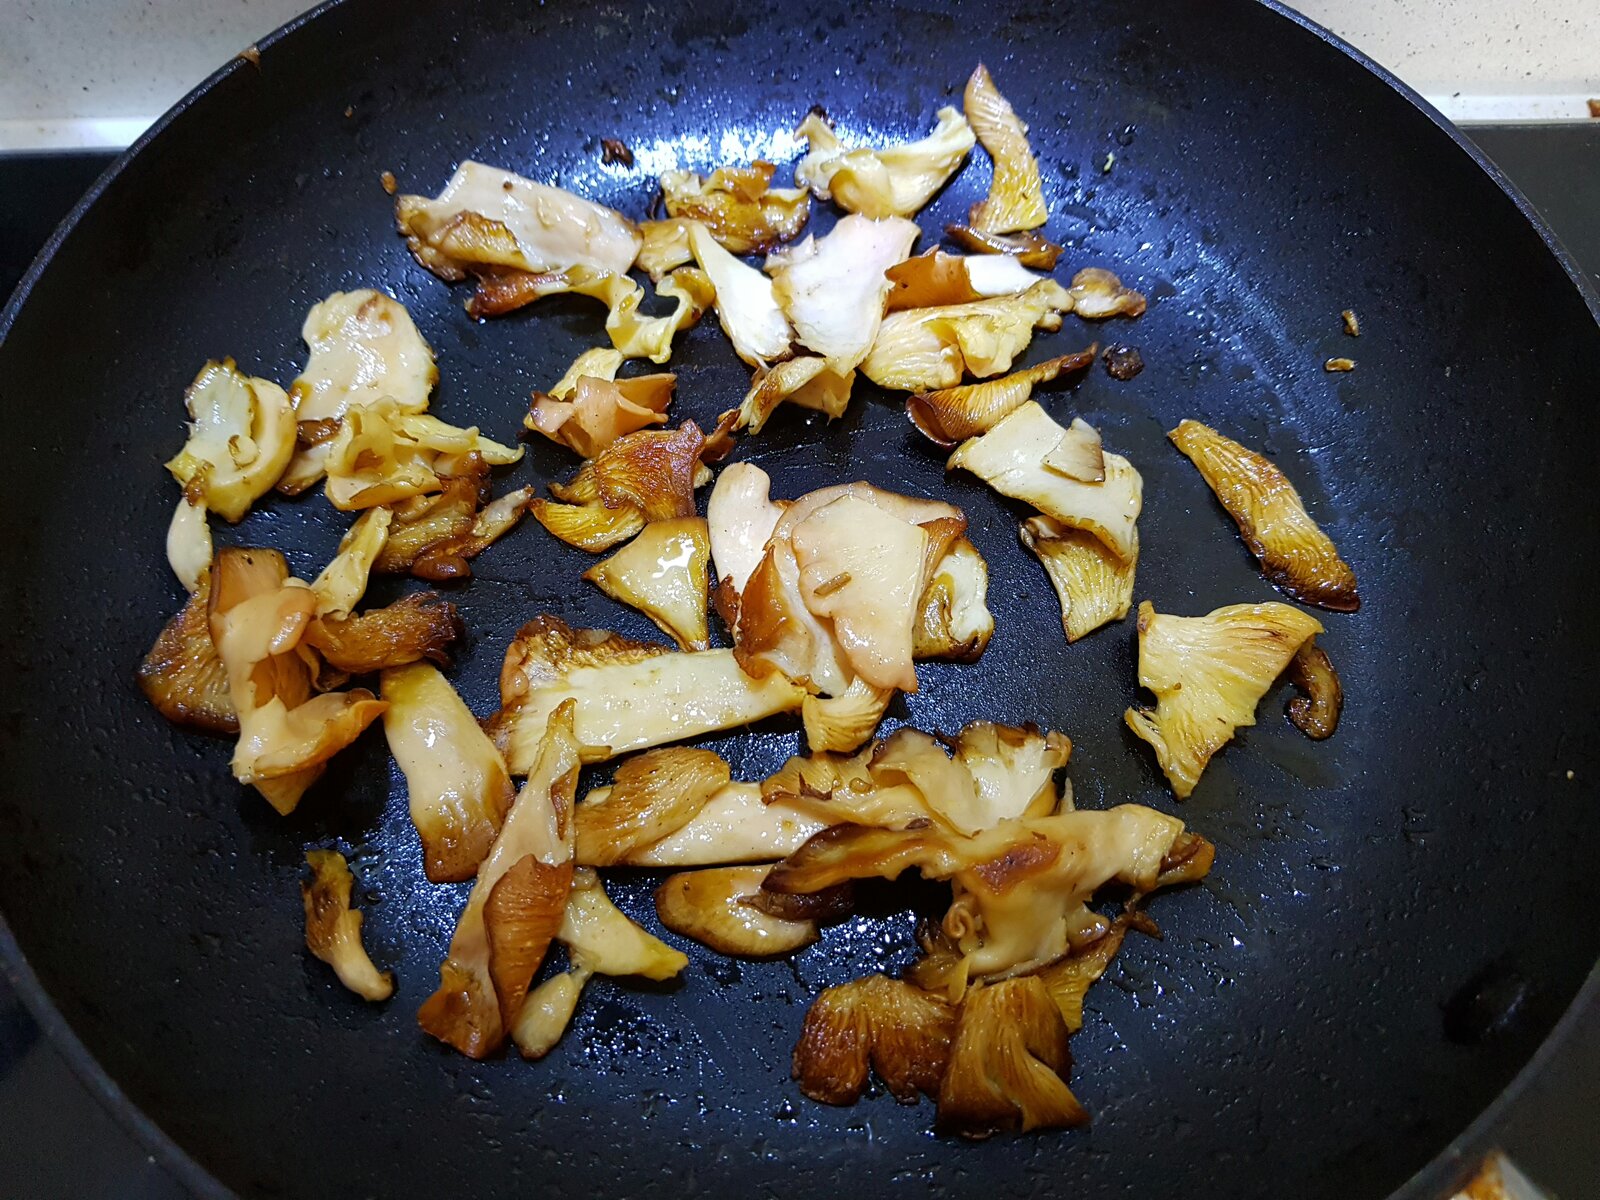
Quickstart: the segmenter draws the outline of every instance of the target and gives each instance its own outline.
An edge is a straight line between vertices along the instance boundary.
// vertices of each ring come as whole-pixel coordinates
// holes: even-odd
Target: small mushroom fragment
[[[697,261],[714,288],[718,317],[738,356],[752,367],[787,356],[795,334],[776,298],[772,281],[722,248],[703,224],[691,222],[688,227],[689,243]]]
[[[363,689],[312,695],[311,668],[296,650],[315,611],[316,595],[304,582],[289,578],[287,564],[277,551],[233,548],[221,549],[213,565],[208,612],[212,640],[228,675],[230,697],[239,720],[239,735],[231,766],[239,782],[252,783],[282,815],[291,812],[308,786],[320,776],[328,759],[353,741],[387,706]]]
[[[1053,331],[1061,327],[1062,314],[1073,310],[1074,298],[1054,280],[1043,279],[1021,294],[999,296],[965,304],[899,311],[885,316],[872,348],[860,369],[874,382],[889,389],[919,391],[955,388],[966,373],[982,378],[1004,373],[1031,341],[1035,327]]]
[[[456,428],[428,414],[405,414],[389,399],[380,399],[365,407],[348,411],[329,444],[324,466],[327,476],[326,492],[333,506],[344,511],[364,509],[443,489],[443,480],[467,455],[476,454],[489,464],[502,467],[521,460],[523,449],[504,446],[481,436],[476,427]]]
[[[671,401],[676,378],[674,374],[655,374],[618,381],[610,377],[582,374],[563,389],[564,380],[550,393],[535,392],[529,414],[524,419],[524,426],[568,447],[585,458],[592,458],[627,433],[667,422],[666,410]]]
[[[802,1093],[815,1101],[846,1106],[859,1100],[867,1084],[869,1065],[900,1104],[915,1104],[919,1093],[937,1097],[944,1076],[959,1010],[940,998],[903,981],[876,974],[822,990],[810,1007],[792,1059],[792,1072]]]
[[[983,233],[1004,234],[1034,229],[1045,224],[1048,217],[1038,167],[1027,140],[1027,128],[1000,92],[986,67],[980,63],[969,79],[964,92],[964,111],[976,136],[995,162],[989,197],[973,206],[968,217],[971,227]]]
[[[1028,270],[1017,259],[1006,256],[963,256],[950,254],[936,247],[921,255],[909,258],[889,268],[886,273],[893,286],[885,301],[885,312],[969,303],[984,298],[1023,293],[1044,278]]]
[[[632,542],[582,575],[608,595],[643,612],[685,651],[710,649],[707,607],[710,546],[706,519],[691,516],[650,522]]]
[[[180,507],[204,508],[235,524],[244,516],[255,500],[273,488],[289,463],[295,448],[295,416],[289,397],[275,383],[239,373],[232,359],[207,362],[184,394],[190,422],[186,445],[165,466],[185,491]]]
[[[809,151],[795,167],[795,179],[820,199],[831,199],[843,209],[873,219],[914,216],[961,166],[976,140],[965,118],[953,106],[938,109],[936,129],[922,140],[879,150],[860,148],[847,151],[824,116],[814,111],[806,117],[796,132],[809,143]]]
[[[1068,1045],[1069,1032],[1045,984],[1035,976],[1004,980],[974,989],[965,996],[937,1098],[936,1131],[979,1140],[1003,1131],[1072,1127],[1088,1123],[1088,1114],[1064,1082],[1073,1062]]]
[[[309,351],[306,365],[289,390],[297,420],[302,424],[342,418],[351,408],[369,407],[380,399],[390,399],[399,411],[413,414],[426,411],[438,374],[433,352],[417,329],[407,309],[392,297],[372,289],[336,292],[311,307],[300,331]]]
[[[593,974],[592,969],[580,962],[567,971],[550,977],[528,993],[509,1034],[524,1059],[536,1060],[544,1057],[555,1047],[573,1018],[584,987]]]
[[[1360,604],[1354,573],[1309,514],[1295,488],[1270,460],[1196,421],[1186,419],[1167,435],[1195,465],[1224,508],[1235,521],[1247,547],[1258,558],[1268,579],[1296,600],[1340,612],[1356,611]]]
[[[982,436],[966,441],[949,457],[947,469],[964,468],[977,475],[1001,494],[1022,500],[1062,523],[1094,533],[1124,562],[1136,555],[1136,522],[1142,506],[1142,478],[1126,459],[1114,453],[1103,453],[1104,482],[1084,482],[1052,469],[1045,460],[1070,435],[1031,399],[1017,408]],[[1069,461],[1076,465],[1087,457],[1074,452]]]
[[[808,748],[814,752],[851,752],[868,740],[876,729],[894,694],[894,688],[879,688],[858,677],[840,695],[832,697],[806,696],[800,709]]]
[[[411,818],[421,839],[425,872],[431,882],[454,882],[472,878],[491,847],[515,795],[504,761],[457,693],[435,667],[423,662],[385,669],[381,682],[382,698],[390,705],[383,718],[389,748],[406,779]]]
[[[883,315],[885,298],[893,285],[884,273],[905,260],[920,231],[914,222],[896,217],[875,221],[852,213],[844,217],[821,239],[810,237],[785,252],[768,257],[767,269],[773,276],[773,295],[788,318],[800,343],[825,359],[830,370],[841,376],[856,368],[871,349]]]
[[[418,1023],[427,1032],[471,1058],[482,1059],[499,1047],[517,1022],[532,979],[563,923],[573,879],[573,825],[571,811],[580,763],[579,744],[573,734],[574,703],[566,701],[552,713],[540,741],[525,784],[513,802],[490,851],[480,867],[441,968],[441,985],[418,1011]]]
[[[533,498],[533,488],[525,487],[508,493],[479,509],[489,494],[488,467],[480,455],[468,454],[441,478],[442,489],[436,494],[415,496],[391,506],[392,515],[387,540],[372,566],[377,572],[410,573],[422,579],[445,580],[471,576],[470,560],[515,526]]]
[[[690,819],[658,841],[628,851],[624,865],[642,867],[683,868],[771,861],[793,852],[827,824],[804,805],[783,797],[766,797],[760,784],[731,782],[714,792]],[[611,789],[600,788],[590,792],[579,808],[605,805]]]
[[[464,626],[453,603],[430,591],[410,594],[389,605],[346,617],[314,617],[307,627],[303,640],[331,667],[348,675],[365,674],[425,660],[448,664],[447,647],[464,635]]]
[[[922,434],[941,447],[953,449],[959,442],[985,433],[1030,399],[1035,385],[1053,381],[1063,374],[1078,371],[1092,364],[1097,347],[1091,346],[1085,350],[1051,359],[997,379],[912,395],[906,402],[907,416]]]
[[[310,850],[304,856],[313,873],[310,882],[301,881],[301,892],[305,921],[306,945],[315,956],[331,966],[342,985],[364,999],[376,1002],[388,999],[394,992],[394,978],[391,972],[379,972],[360,940],[364,914],[350,907],[353,878],[343,854],[328,850]]]
[[[364,512],[343,536],[333,558],[311,586],[317,597],[317,617],[347,618],[365,592],[373,565],[385,547],[393,514],[387,508],[373,508]]]
[[[659,284],[664,276],[677,268],[693,262],[694,256],[688,240],[688,220],[676,218],[643,221],[638,228],[644,241],[635,265],[647,274],[653,282]]]
[[[1056,592],[1062,608],[1062,624],[1070,644],[1103,625],[1124,618],[1131,607],[1137,555],[1136,536],[1133,556],[1123,561],[1098,536],[1045,516],[1035,516],[1024,521],[1021,527],[1022,544],[1039,558]]]
[[[635,535],[649,522],[694,516],[694,489],[710,475],[701,462],[706,441],[693,421],[686,421],[678,430],[641,430],[622,436],[585,463],[568,484],[549,486],[555,500],[530,499],[528,509],[551,534],[570,544],[595,554]]]
[[[1139,606],[1139,683],[1157,696],[1155,710],[1128,708],[1124,720],[1135,735],[1150,744],[1178,799],[1189,797],[1211,756],[1229,741],[1237,727],[1254,725],[1258,702],[1307,640],[1324,629],[1311,615],[1278,602],[1225,606],[1199,618],[1157,614],[1148,600]]]
[[[191,593],[196,592],[209,569],[214,552],[204,501],[191,501],[186,494],[178,503],[168,529],[166,548],[168,562],[179,581]]]
[[[947,237],[976,254],[1001,255],[1014,258],[1023,266],[1045,271],[1053,270],[1064,249],[1036,233],[1025,233],[1010,235],[987,233],[964,225],[952,224],[945,227]]]
[[[738,409],[722,416],[731,432],[747,429],[752,433],[759,433],[776,408],[786,401],[801,407],[821,412],[831,420],[842,416],[848,405],[856,374],[854,370],[839,374],[829,367],[827,360],[813,355],[801,355],[767,367],[758,367],[752,375],[751,387]]]
[[[727,763],[711,751],[685,747],[663,747],[630,758],[618,768],[613,783],[601,799],[592,796],[576,808],[577,861],[586,865],[604,867],[626,862],[634,851],[655,843],[681,828],[704,808],[713,795],[731,782]]]
[[[919,600],[913,647],[914,657],[971,662],[981,657],[994,631],[994,618],[987,606],[988,566],[973,544],[964,536],[957,539],[938,563]]]
[[[763,911],[753,903],[769,870],[768,865],[711,868],[673,874],[662,882],[655,893],[656,911],[663,925],[674,932],[698,941],[721,954],[745,957],[767,957],[790,953],[816,941],[819,935],[816,921],[783,919]]]
[[[755,680],[741,670],[731,650],[680,653],[599,630],[575,630],[548,614],[526,623],[508,648],[500,680],[501,708],[485,726],[500,748],[513,774],[524,774],[531,768],[551,713],[566,699],[575,700],[574,724],[585,762],[599,762],[633,751],[750,723],[779,712],[798,710],[804,692],[778,674]]]
[[[809,217],[810,197],[804,187],[791,189],[770,187],[776,169],[772,163],[759,160],[744,168],[723,167],[705,178],[688,171],[667,171],[660,178],[664,206],[670,218],[700,222],[723,248],[737,255],[768,251],[797,236]]]
[[[1293,725],[1312,740],[1323,740],[1335,733],[1342,710],[1342,688],[1339,677],[1326,653],[1311,636],[1302,644],[1289,665],[1288,674],[1291,683],[1304,694],[1291,699],[1287,707],[1287,715]]]
[[[1141,293],[1125,287],[1115,274],[1102,268],[1083,268],[1074,275],[1069,291],[1074,301],[1073,313],[1081,318],[1096,320],[1118,315],[1134,318],[1142,315],[1146,308],[1146,299]]]
[[[1107,477],[1102,441],[1098,431],[1080,418],[1075,418],[1056,446],[1044,453],[1042,463],[1046,468],[1070,479],[1088,483],[1103,483]]]
[[[144,694],[165,718],[178,725],[220,735],[236,735],[240,724],[230,696],[227,673],[213,643],[208,618],[211,582],[208,570],[179,613],[167,622],[138,670],[137,681]]]

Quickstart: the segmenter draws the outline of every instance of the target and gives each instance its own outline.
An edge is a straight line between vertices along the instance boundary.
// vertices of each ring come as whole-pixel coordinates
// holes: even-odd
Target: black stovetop
[[[6,1148],[0,1175],[0,1195],[42,1200],[183,1200],[187,1195],[77,1080],[0,978],[0,1128]],[[1600,1153],[1592,1115],[1600,1111],[1600,1027],[1590,1027],[1544,1075],[1504,1124],[1499,1141],[1534,1179],[1567,1200],[1593,1195]],[[1586,272],[1600,281],[1600,120],[1584,125],[1478,127],[1467,132],[1527,194]],[[7,297],[40,246],[113,156],[96,152],[0,156],[0,298]]]

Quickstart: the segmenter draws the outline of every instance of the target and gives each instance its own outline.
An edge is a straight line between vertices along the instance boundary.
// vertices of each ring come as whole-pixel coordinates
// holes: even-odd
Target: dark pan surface
[[[756,12],[713,4],[530,7],[350,0],[266,46],[258,69],[240,63],[121,168],[35,281],[0,347],[0,393],[13,459],[5,480],[0,909],[45,992],[126,1096],[225,1185],[251,1196],[722,1193],[1012,1194],[1379,1197],[1403,1183],[1488,1105],[1551,1029],[1600,952],[1591,843],[1597,493],[1591,485],[1600,336],[1583,298],[1516,205],[1428,116],[1311,32],[1256,4],[892,5]],[[1144,319],[1039,339],[1033,359],[1112,335],[1140,345],[1148,369],[1125,385],[1096,370],[1045,400],[1058,415],[1083,414],[1141,469],[1147,486],[1138,595],[1171,612],[1274,597],[1201,481],[1162,435],[1184,415],[1218,424],[1284,465],[1361,578],[1362,611],[1323,619],[1348,700],[1337,738],[1314,746],[1285,724],[1278,690],[1180,809],[1119,717],[1135,695],[1131,622],[1067,648],[1047,581],[1015,540],[1018,512],[917,444],[895,402],[863,384],[850,414],[831,428],[787,411],[739,452],[773,472],[780,496],[856,477],[961,503],[989,565],[999,629],[981,666],[930,666],[894,718],[948,730],[981,716],[1067,730],[1080,805],[1139,800],[1180,814],[1220,847],[1211,880],[1153,903],[1166,940],[1133,939],[1090,1004],[1072,1085],[1096,1117],[1090,1132],[950,1146],[927,1135],[930,1113],[881,1098],[839,1111],[804,1102],[787,1078],[788,1052],[818,987],[908,959],[910,917],[849,922],[791,961],[733,967],[698,951],[679,986],[597,982],[550,1060],[471,1063],[431,1044],[413,1025],[465,891],[427,887],[382,738],[369,737],[287,821],[231,782],[225,744],[173,731],[141,702],[131,671],[180,595],[161,558],[174,489],[159,467],[181,442],[181,391],[205,357],[225,355],[286,384],[303,360],[297,332],[306,307],[333,289],[376,285],[406,302],[440,358],[439,415],[509,438],[530,391],[603,336],[597,306],[559,299],[485,326],[403,252],[377,175],[432,192],[462,157],[480,157],[643,214],[653,171],[760,155],[818,101],[850,132],[917,137],[980,58],[1031,124],[1067,266],[1109,265],[1152,297]],[[649,637],[648,623],[579,583],[584,556],[528,523],[479,560],[476,580],[456,594],[472,635],[452,677],[482,713],[507,638],[536,611]],[[379,1008],[352,999],[301,948],[296,882],[309,843],[342,845],[363,883],[373,957],[399,972],[400,996]],[[318,570],[344,525],[319,497],[271,502],[218,540],[283,547],[299,574]],[[676,413],[708,420],[741,395],[746,378],[711,320],[685,340]],[[788,724],[719,743],[741,778],[758,778],[798,744]],[[1495,995],[1522,998],[1500,1031],[1483,1036],[1459,1001],[1487,971]],[[976,161],[921,218],[930,232],[984,193],[988,170]],[[544,480],[571,470],[563,451],[536,443],[511,480]],[[599,137],[627,139],[639,169],[600,166]],[[623,889],[624,906],[653,924],[643,879]],[[1361,313],[1359,342],[1339,333],[1344,307]],[[1359,369],[1334,377],[1320,363],[1345,352]]]

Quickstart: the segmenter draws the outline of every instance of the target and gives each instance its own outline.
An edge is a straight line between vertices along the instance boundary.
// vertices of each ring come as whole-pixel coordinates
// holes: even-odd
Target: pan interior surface
[[[589,1195],[770,1189],[773,1194],[1012,1194],[1381,1197],[1399,1186],[1486,1108],[1551,1029],[1600,953],[1599,886],[1588,841],[1599,765],[1587,671],[1596,654],[1592,380],[1600,377],[1600,335],[1581,295],[1509,197],[1421,111],[1318,37],[1257,4],[817,4],[759,14],[715,4],[522,6],[347,0],[232,69],[124,166],[57,249],[0,343],[0,395],[15,450],[6,481],[0,907],[34,973],[111,1080],[208,1171],[243,1195],[511,1196],[572,1186]],[[787,408],[735,454],[770,471],[779,497],[856,478],[961,504],[990,569],[997,633],[980,665],[926,665],[921,692],[892,707],[891,721],[950,731],[981,717],[1066,731],[1080,807],[1139,801],[1177,814],[1219,847],[1211,879],[1152,902],[1165,939],[1132,938],[1088,1003],[1071,1085],[1095,1117],[1088,1131],[959,1145],[929,1136],[930,1113],[880,1096],[842,1110],[807,1103],[788,1078],[789,1051],[818,988],[910,960],[911,916],[869,908],[790,960],[734,964],[698,950],[679,984],[596,980],[561,1046],[544,1062],[462,1060],[415,1028],[466,890],[426,884],[401,782],[378,735],[367,736],[288,819],[230,779],[226,744],[171,729],[141,700],[132,670],[181,596],[161,553],[175,489],[160,467],[182,441],[182,388],[211,356],[287,384],[300,368],[303,313],[327,292],[371,285],[406,303],[439,358],[438,415],[509,441],[529,395],[604,336],[599,306],[560,298],[484,325],[403,250],[379,173],[429,194],[470,156],[644,215],[658,171],[796,156],[791,130],[814,103],[859,140],[919,137],[980,59],[1030,125],[1065,271],[1106,265],[1151,297],[1145,317],[1039,337],[1027,362],[1113,339],[1138,345],[1147,370],[1123,384],[1098,369],[1041,398],[1058,417],[1084,416],[1145,475],[1137,597],[1173,613],[1278,598],[1166,431],[1186,416],[1220,427],[1282,465],[1362,581],[1359,613],[1321,615],[1347,698],[1338,735],[1313,745],[1282,721],[1281,687],[1180,806],[1120,717],[1136,696],[1131,621],[1067,647],[1046,577],[1016,540],[1020,512],[918,442],[896,398],[861,383],[848,416],[833,424]],[[527,522],[477,560],[471,585],[452,590],[470,634],[451,677],[477,713],[489,711],[505,643],[536,612],[653,639],[653,626],[578,581],[590,559]],[[296,883],[307,844],[342,846],[361,881],[369,949],[400,983],[388,1005],[363,1006],[303,952]],[[327,559],[347,521],[317,496],[266,502],[218,543],[278,546],[305,578]],[[681,342],[674,418],[713,422],[749,381],[710,318]],[[791,722],[709,743],[754,780],[800,746]],[[987,192],[981,154],[918,219],[930,235]],[[506,476],[514,485],[567,477],[572,458],[540,440]],[[654,927],[649,875],[616,889],[623,908]],[[1487,987],[1510,1009],[1464,1028],[1455,1016]],[[636,166],[602,165],[600,138],[624,139]],[[1323,360],[1347,353],[1358,369],[1331,376]],[[1361,338],[1342,334],[1345,308],[1360,312]]]

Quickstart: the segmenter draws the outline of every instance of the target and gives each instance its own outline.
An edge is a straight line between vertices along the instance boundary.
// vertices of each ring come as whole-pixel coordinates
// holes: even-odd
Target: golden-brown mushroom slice
[[[938,1095],[936,1131],[979,1140],[1004,1131],[1073,1127],[1087,1123],[1089,1115],[1065,1083],[1072,1062],[1068,1029],[1043,982],[1032,976],[1005,980],[971,990],[964,999]]]
[[[383,718],[389,748],[406,779],[410,816],[420,836],[425,873],[431,882],[454,882],[472,878],[491,847],[515,795],[504,761],[457,693],[435,667],[423,662],[384,670],[380,690],[389,707]]]
[[[578,961],[569,970],[550,977],[529,992],[510,1030],[510,1036],[524,1059],[536,1060],[544,1057],[555,1047],[573,1018],[583,989],[593,973],[588,964]]]
[[[432,350],[417,329],[407,309],[391,297],[370,288],[335,293],[311,307],[300,331],[309,353],[306,365],[289,390],[300,425],[339,419],[351,408],[367,407],[381,399],[391,399],[405,413],[425,412],[439,376]]]
[[[795,334],[776,298],[771,280],[721,247],[702,223],[690,222],[688,228],[689,241],[699,267],[710,280],[715,292],[718,318],[737,355],[752,367],[787,356]]]
[[[190,419],[187,439],[181,451],[165,465],[184,490],[187,503],[201,506],[236,524],[256,499],[272,489],[288,465],[295,449],[295,414],[289,396],[273,382],[238,372],[232,359],[207,362],[185,393],[185,403]]]
[[[407,414],[386,398],[347,412],[331,442],[324,465],[327,475],[326,493],[333,506],[345,511],[368,508],[439,490],[457,462],[474,453],[494,467],[518,462],[525,451],[502,445],[482,436],[476,427],[458,428],[427,414]]]
[[[342,537],[334,557],[311,585],[317,596],[317,616],[322,617],[347,618],[365,593],[371,569],[385,547],[393,514],[387,508],[373,508],[363,513]]]
[[[1006,416],[1028,401],[1037,385],[1055,380],[1062,374],[1082,370],[1093,363],[1098,347],[1092,345],[1085,350],[1051,359],[997,379],[912,395],[906,402],[907,416],[920,432],[940,447],[953,448],[960,442],[987,432]]]
[[[800,707],[803,691],[778,674],[755,680],[742,671],[730,650],[677,653],[664,646],[634,641],[612,632],[574,629],[548,614],[526,623],[508,649],[500,680],[502,708],[486,724],[514,774],[524,774],[531,767],[551,713],[567,698],[576,700],[575,729],[586,761],[603,761],[632,751],[736,727]]]
[[[617,908],[605,892],[598,874],[592,869],[580,867],[575,870],[567,908],[557,937],[595,973],[612,976],[636,976],[659,982],[677,976],[687,964],[687,957],[637,925]]]
[[[1035,329],[1055,330],[1061,327],[1062,314],[1073,311],[1074,298],[1054,280],[1043,279],[1021,294],[999,296],[965,304],[899,311],[886,316],[861,370],[870,380],[886,388],[916,392],[957,387],[967,373],[984,379],[1008,371],[1016,357],[1030,344]]]
[[[1106,476],[1103,443],[1098,431],[1080,418],[1075,417],[1058,443],[1043,456],[1042,463],[1047,469],[1071,479],[1087,483],[1104,483]]]
[[[701,461],[706,441],[694,421],[686,421],[676,430],[642,430],[622,436],[583,465],[568,485],[550,485],[554,501],[533,498],[527,506],[537,520],[562,541],[596,553],[631,537],[651,521],[693,516],[695,511],[694,489],[708,475]]]
[[[191,594],[197,591],[203,578],[209,570],[214,551],[203,497],[190,500],[188,493],[190,488],[186,487],[185,493],[176,506],[169,526],[165,545],[168,562],[179,581]]]
[[[947,461],[947,469],[963,468],[979,476],[999,493],[1029,503],[1046,515],[1071,526],[1088,530],[1101,539],[1121,560],[1132,559],[1136,548],[1136,522],[1142,506],[1142,477],[1120,454],[1104,453],[1105,481],[1096,483],[1074,479],[1046,466],[1045,457],[1069,434],[1031,399],[1013,411],[986,433],[963,443]]]
[[[387,606],[346,617],[315,617],[308,626],[303,641],[317,651],[332,668],[351,675],[364,674],[426,660],[448,664],[447,648],[464,634],[464,627],[453,603],[432,592],[412,593]]]
[[[364,689],[313,695],[310,668],[297,649],[315,611],[316,595],[304,582],[289,578],[283,555],[271,550],[227,548],[219,552],[213,566],[208,615],[213,642],[228,674],[230,696],[239,719],[239,736],[231,764],[236,779],[256,786],[281,814],[293,811],[305,789],[320,775],[328,759],[353,741],[387,706]]]
[[[639,229],[643,243],[635,265],[647,274],[653,282],[658,283],[670,272],[695,260],[688,239],[688,220],[676,218],[640,222]]]
[[[778,406],[785,402],[824,413],[830,420],[837,419],[847,409],[856,374],[853,370],[841,374],[833,370],[825,359],[811,355],[801,355],[752,372],[751,386],[737,410],[733,410],[729,427],[732,432],[748,429],[752,433],[759,433]]]
[[[713,794],[730,782],[728,763],[710,751],[686,747],[666,747],[647,751],[622,763],[603,798],[592,797],[578,806],[576,814],[577,861],[588,866],[611,866],[626,862],[634,851],[659,841],[683,826],[703,809]]]
[[[662,881],[655,894],[656,913],[665,927],[725,955],[745,957],[769,957],[793,952],[817,940],[819,933],[814,920],[786,920],[763,911],[754,904],[770,865],[757,865],[702,869],[674,874]]]
[[[932,658],[971,662],[981,657],[994,630],[994,618],[986,603],[988,580],[987,564],[973,544],[962,535],[939,561],[919,600],[913,652],[917,659]]]
[[[1288,719],[1311,740],[1323,740],[1335,733],[1342,711],[1342,687],[1339,677],[1327,655],[1312,637],[1303,643],[1288,667],[1289,679],[1302,694],[1291,700],[1287,707]]]
[[[832,697],[806,696],[800,709],[808,748],[814,753],[854,751],[872,736],[894,694],[894,688],[878,688],[858,676],[841,695]]]
[[[1116,919],[1102,936],[1037,972],[1037,976],[1047,989],[1060,1014],[1069,1034],[1076,1033],[1083,1025],[1083,1002],[1088,989],[1104,974],[1120,948],[1131,920],[1125,915]]]
[[[964,116],[949,106],[938,109],[936,129],[920,141],[881,149],[845,149],[825,117],[815,111],[807,116],[796,132],[808,141],[809,151],[795,167],[795,179],[820,199],[830,199],[847,211],[873,219],[914,216],[963,164],[976,139]]]
[[[957,1008],[911,984],[879,975],[873,975],[823,990],[809,1008],[792,1060],[792,1072],[803,1094],[822,1103],[847,1106],[859,1100],[865,1088],[870,1066],[899,1103],[916,1104],[919,1093],[936,1096],[945,1071],[957,1022]]]
[[[573,734],[573,705],[567,701],[552,714],[526,781],[511,807],[489,853],[480,868],[441,969],[441,987],[419,1008],[418,1022],[425,1031],[471,1058],[484,1058],[500,1046],[519,1017],[530,984],[564,918],[572,882],[574,829],[571,814],[580,762],[579,745]]]
[[[1086,905],[1097,889],[1115,880],[1143,893],[1160,886],[1167,855],[1185,832],[1181,821],[1140,805],[1123,805],[1105,811],[1075,810],[1048,816],[1005,821],[967,837],[939,824],[898,830],[839,824],[821,832],[772,870],[762,887],[782,893],[812,893],[858,878],[892,878],[915,866],[928,878],[952,880],[956,897],[941,926],[961,956],[966,977],[977,980],[1017,974],[1054,962],[1070,949],[1099,937],[1109,923]]]
[[[710,649],[707,613],[710,546],[706,519],[692,516],[651,522],[631,543],[584,573],[583,578],[596,584],[608,595],[643,612],[685,651]]]
[[[140,667],[136,677],[141,690],[162,715],[176,724],[220,735],[238,734],[238,717],[229,692],[227,672],[213,644],[207,615],[211,585],[209,572],[200,578],[197,589],[178,613],[166,623]]]
[[[1124,719],[1134,734],[1151,745],[1175,794],[1181,799],[1190,795],[1210,758],[1229,741],[1238,727],[1254,725],[1258,703],[1307,640],[1324,629],[1314,617],[1279,602],[1225,606],[1198,618],[1157,614],[1148,600],[1139,606],[1139,683],[1157,696],[1155,710],[1128,708]]]
[[[1360,604],[1355,575],[1308,513],[1293,485],[1271,461],[1197,421],[1185,420],[1167,435],[1193,463],[1238,527],[1246,546],[1258,558],[1268,579],[1296,600],[1340,612],[1356,611]]]
[[[664,424],[677,377],[669,372],[618,380],[614,377],[623,357],[615,350],[595,349],[583,354],[549,393],[535,392],[529,414],[524,419],[524,425],[590,459],[621,436],[654,425]]]
[[[306,860],[313,873],[311,881],[300,883],[305,920],[305,938],[307,946],[315,956],[331,966],[342,985],[368,1001],[384,1001],[394,993],[393,973],[378,971],[361,941],[363,914],[350,907],[353,878],[343,854],[328,850],[311,850],[306,853]]]
[[[936,247],[888,268],[886,274],[893,286],[885,299],[884,312],[963,304],[986,298],[1023,293],[1044,278],[1024,267],[1016,258],[1006,256],[968,256],[954,255]]]
[[[810,197],[805,188],[772,188],[771,182],[776,169],[773,164],[759,160],[744,168],[723,167],[704,178],[690,171],[667,171],[660,178],[664,206],[670,218],[700,222],[723,248],[737,255],[768,251],[797,236],[809,217]],[[646,231],[646,249],[651,249],[651,235]],[[641,267],[648,267],[641,254]]]
[[[995,85],[987,68],[980,63],[966,84],[963,108],[977,138],[995,163],[988,197],[971,208],[968,221],[974,229],[985,233],[1004,234],[1034,229],[1045,224],[1048,217],[1038,166],[1027,140],[1027,128]]]
[[[780,799],[769,802],[763,795],[762,784],[731,782],[716,791],[688,821],[658,841],[629,851],[624,866],[678,869],[774,861],[796,850],[828,824],[803,806]],[[599,788],[588,793],[583,805],[604,805],[610,788]]]
[[[964,225],[952,224],[945,227],[945,234],[958,244],[977,254],[1002,255],[1015,258],[1022,265],[1044,271],[1052,271],[1065,249],[1036,233],[1009,235],[986,233]]]
[[[1069,290],[1074,302],[1073,313],[1084,319],[1097,320],[1119,315],[1133,318],[1142,315],[1147,305],[1145,295],[1124,286],[1118,276],[1108,270],[1090,267],[1081,269],[1074,275]]]
[[[1061,605],[1063,627],[1069,642],[1075,641],[1103,625],[1124,618],[1131,607],[1138,546],[1136,534],[1133,543],[1133,554],[1124,561],[1097,536],[1086,530],[1074,528],[1051,517],[1034,516],[1021,524],[1021,542],[1041,560]]]
[[[876,221],[852,213],[841,219],[828,234],[820,239],[809,237],[791,249],[768,257],[766,268],[773,276],[773,295],[792,325],[799,343],[825,359],[830,370],[841,376],[855,369],[870,351],[883,315],[885,298],[893,285],[884,272],[904,261],[920,232],[915,223],[899,217]]]

